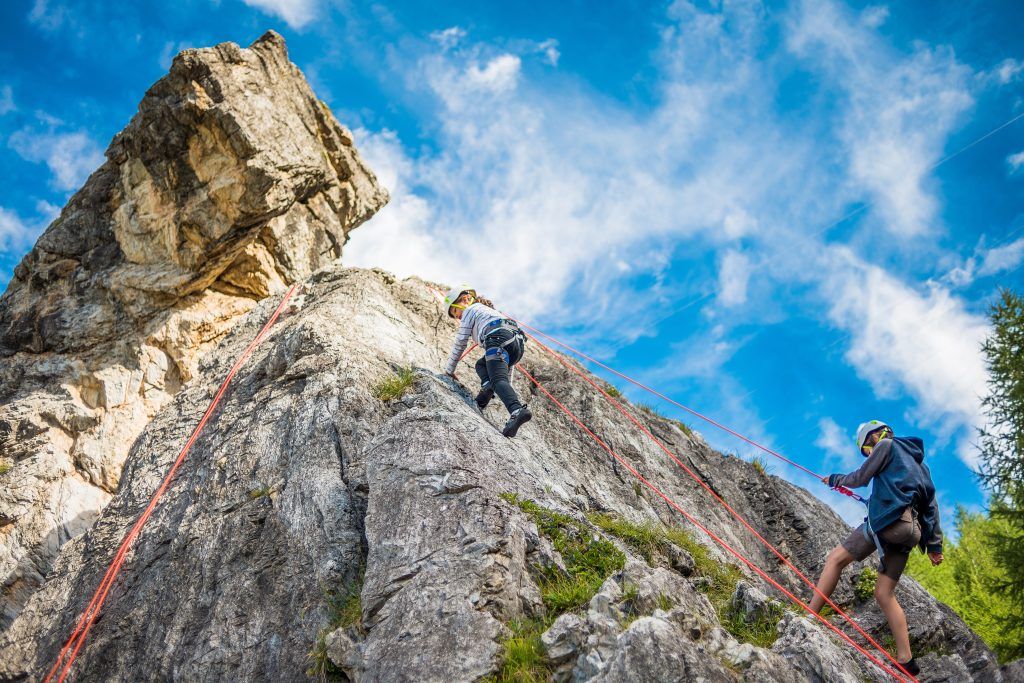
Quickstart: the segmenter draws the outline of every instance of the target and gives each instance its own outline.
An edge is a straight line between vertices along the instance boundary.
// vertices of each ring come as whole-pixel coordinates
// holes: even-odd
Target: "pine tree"
[[[989,370],[989,393],[983,402],[989,425],[980,431],[981,467],[979,474],[991,494],[991,514],[994,519],[1006,520],[1005,531],[995,537],[995,558],[1007,577],[1000,587],[1002,595],[1014,606],[1003,622],[1010,632],[1024,633],[1024,299],[1009,290],[1002,290],[999,301],[989,310],[993,331],[982,347]],[[1024,656],[1024,641],[1016,648],[1004,653],[1004,660]]]

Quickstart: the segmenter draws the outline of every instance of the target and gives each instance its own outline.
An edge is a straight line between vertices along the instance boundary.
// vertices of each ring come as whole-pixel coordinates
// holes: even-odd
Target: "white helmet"
[[[476,291],[468,285],[464,283],[458,287],[452,288],[445,297],[444,301],[447,306],[447,311],[449,316],[452,317],[452,308],[457,300],[464,294],[469,293],[474,299],[476,295]]]
[[[863,423],[858,427],[856,440],[859,451],[863,448],[870,434],[880,429],[885,429],[891,432],[891,428],[886,423],[876,420],[872,420]]]

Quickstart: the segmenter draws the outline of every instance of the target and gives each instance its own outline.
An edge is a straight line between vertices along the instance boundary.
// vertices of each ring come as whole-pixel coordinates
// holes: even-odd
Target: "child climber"
[[[476,363],[475,368],[481,382],[481,389],[476,398],[477,405],[482,411],[496,394],[509,412],[509,418],[502,431],[503,436],[515,437],[520,427],[532,418],[529,408],[520,402],[509,380],[510,368],[520,360],[524,351],[526,338],[515,322],[504,317],[493,308],[493,303],[477,295],[474,289],[463,287],[450,290],[445,299],[449,316],[461,321],[445,370],[447,374],[455,379],[455,369],[471,337],[484,351],[484,356]]]
[[[906,672],[915,676],[921,672],[911,652],[906,617],[894,594],[895,590],[913,548],[919,545],[935,566],[943,561],[941,532],[935,490],[928,467],[923,463],[924,453],[923,442],[917,437],[895,437],[891,428],[880,421],[873,420],[859,425],[856,443],[867,461],[851,474],[832,474],[822,480],[831,487],[859,488],[873,482],[866,520],[828,555],[817,588],[823,595],[830,596],[837,584],[842,570],[853,561],[863,561],[878,549],[880,564],[874,595],[889,624],[897,648],[897,660]],[[819,611],[825,602],[816,592],[809,603],[812,610]]]

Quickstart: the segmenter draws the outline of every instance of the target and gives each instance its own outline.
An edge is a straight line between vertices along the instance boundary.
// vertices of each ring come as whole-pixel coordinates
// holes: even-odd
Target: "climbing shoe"
[[[916,661],[915,657],[910,659],[910,660],[904,663],[899,663],[899,666],[903,669],[908,673],[914,676],[920,675],[920,668]]]
[[[482,410],[486,408],[495,395],[493,388],[486,386],[481,388],[475,399],[477,406]]]
[[[502,432],[504,436],[510,438],[515,437],[520,427],[532,418],[532,414],[526,405],[524,405],[511,414]]]

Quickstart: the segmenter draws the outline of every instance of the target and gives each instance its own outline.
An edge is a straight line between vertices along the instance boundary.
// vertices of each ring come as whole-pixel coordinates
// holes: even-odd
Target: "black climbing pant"
[[[484,389],[491,388],[499,398],[510,413],[518,409],[522,406],[509,380],[510,367],[515,365],[522,357],[524,350],[524,339],[522,335],[511,330],[503,328],[488,334],[484,340],[484,357],[476,361],[475,368]]]

